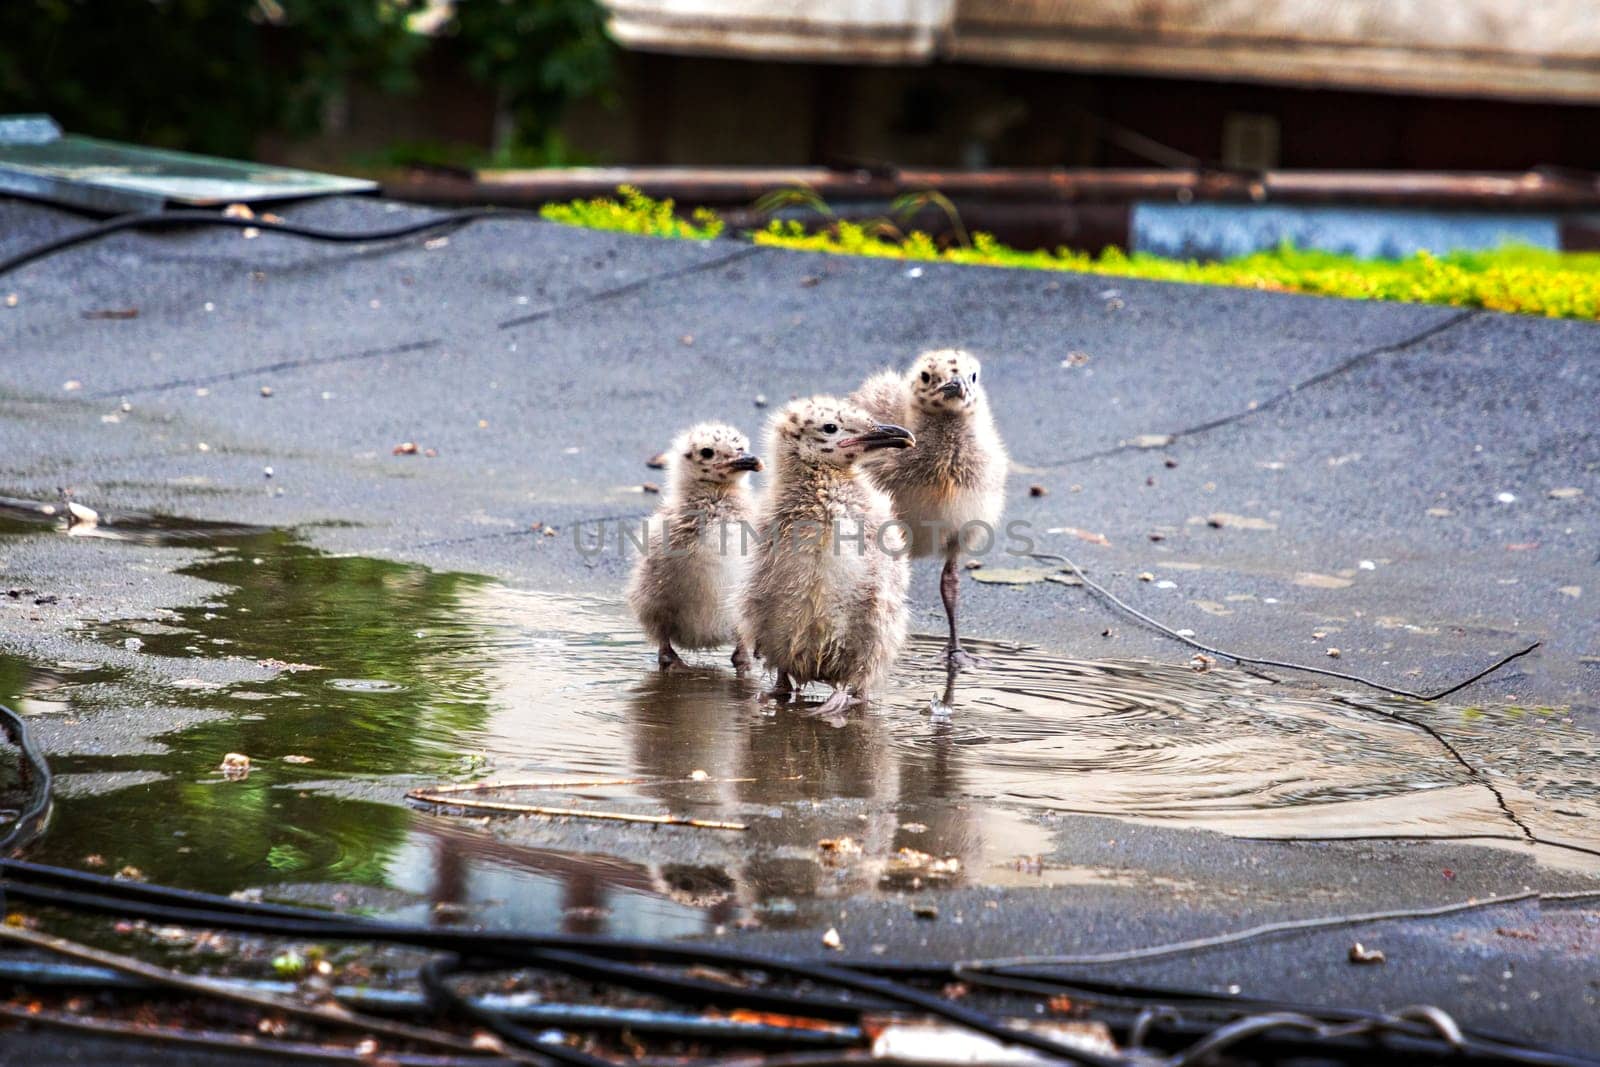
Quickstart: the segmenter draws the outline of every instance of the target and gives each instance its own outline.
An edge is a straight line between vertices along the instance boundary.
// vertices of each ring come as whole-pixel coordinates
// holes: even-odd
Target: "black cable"
[[[1315,1015],[1301,1012],[1270,1012],[1241,1017],[1211,1030],[1191,1046],[1164,1062],[1164,1067],[1185,1067],[1207,1061],[1222,1050],[1261,1039],[1276,1047],[1271,1059],[1275,1062],[1287,1055],[1326,1055],[1330,1042],[1347,1046],[1352,1039],[1365,1039],[1351,1049],[1369,1056],[1374,1052],[1393,1053],[1392,1038],[1422,1042],[1423,1049],[1442,1059],[1530,1065],[1534,1067],[1590,1067],[1597,1062],[1592,1058],[1477,1040],[1465,1034],[1448,1014],[1432,1006],[1411,1006],[1360,1021],[1329,1024]],[[1308,1033],[1308,1038],[1285,1045],[1282,1037],[1274,1039],[1266,1036],[1283,1028]]]
[[[776,1013],[802,1015],[839,1022],[856,1022],[865,1010],[886,1010],[893,1006],[883,1001],[852,1002],[795,992],[773,992],[665,974],[659,971],[601,959],[578,951],[545,950],[527,958],[526,964],[573,976],[704,1006],[751,1009]]]
[[[10,883],[41,883],[47,885],[69,886],[115,899],[114,904],[142,901],[219,913],[272,917],[309,922],[332,922],[346,925],[365,924],[380,929],[385,925],[378,921],[303,907],[248,900],[174,887],[118,879],[94,873],[11,858],[0,858],[0,876]]]
[[[713,952],[659,946],[663,951],[651,954],[649,944],[612,943],[570,935],[540,937],[405,926],[262,904],[212,897],[219,910],[201,910],[188,905],[170,906],[148,902],[147,897],[169,895],[187,900],[204,899],[210,895],[132,883],[112,883],[112,887],[130,889],[126,897],[78,892],[24,882],[1,882],[14,897],[40,904],[164,924],[228,930],[269,936],[360,941],[385,941],[498,961],[501,966],[528,966],[555,971],[566,970],[560,949],[600,948],[610,955],[631,953],[665,963],[725,962]],[[611,965],[598,958],[584,958],[584,973],[616,984],[696,1004],[708,999],[701,983],[664,974],[656,975]],[[862,1009],[805,995],[752,994],[745,1003],[759,1001],[764,1009],[798,1015],[825,1014],[828,1018],[858,1020]],[[61,880],[80,881],[79,873],[62,870],[51,871]],[[769,960],[737,960],[732,963],[757,963],[767,969]]]
[[[370,1067],[377,1063],[401,1067],[496,1067],[513,1062],[505,1057],[468,1059],[389,1051],[375,1057],[356,1046],[339,1046],[301,1041],[283,1041],[252,1035],[246,1040],[239,1033],[160,1026],[149,1026],[85,1014],[0,1004],[0,1019],[27,1026],[53,1027],[125,1041],[233,1053],[222,1061],[207,1055],[203,1063],[235,1063],[234,1057],[243,1050],[261,1057],[306,1060],[322,1063],[353,1063],[360,1067]],[[201,1062],[185,1056],[182,1062]]]
[[[1325,1022],[1378,1024],[1392,1018],[1384,1013],[1369,1010],[1316,1006],[1252,997],[1229,997],[1186,990],[1161,990],[1115,983],[1099,983],[1075,977],[1064,980],[1048,974],[963,972],[959,980],[974,987],[1042,999],[1063,994],[1074,1001],[1122,1011],[1126,1017],[1136,1013],[1127,1029],[1130,1045],[1139,1046],[1132,1033],[1142,1022],[1146,1032],[1158,1023],[1184,1045],[1213,1031],[1220,1023],[1247,1015],[1282,1012],[1312,1015]],[[1573,1063],[1575,1057],[1558,1049],[1486,1031],[1463,1031],[1463,1037],[1480,1046],[1501,1046],[1542,1057],[1553,1063]],[[1402,1055],[1441,1050],[1426,1045],[1429,1035],[1421,1029],[1409,1034],[1396,1030],[1396,1034],[1425,1043],[1420,1047],[1410,1042]],[[1134,996],[1119,995],[1131,988]]]
[[[743,954],[726,954],[714,949],[671,949],[665,946],[572,935],[503,935],[403,925],[141,883],[114,880],[101,875],[14,861],[0,861],[1,881],[16,897],[39,903],[176,925],[217,927],[273,936],[402,942],[422,948],[463,953],[556,970],[581,966],[586,976],[681,999],[728,1003],[728,987],[647,971],[599,958],[597,952],[613,957],[633,955],[646,962],[689,964],[710,960],[748,969],[770,970],[771,961]],[[759,1000],[763,1009],[843,1020],[858,1019],[863,1006],[802,994],[763,994],[741,990],[743,1004]],[[77,886],[90,892],[54,888],[60,885]]]
[[[1122,611],[1167,636],[1202,652],[1245,664],[1291,670],[1334,678],[1363,685],[1392,695],[1411,698],[1424,702],[1436,701],[1461,690],[1540,647],[1543,642],[1537,641],[1500,659],[1466,679],[1436,693],[1426,694],[1405,690],[1348,673],[1285,661],[1245,656],[1201,643],[1180,633],[1132,606],[1086,576],[1079,566],[1066,556],[1052,553],[1028,553],[1029,558],[1064,563],[1085,586]]]
[[[725,947],[625,940],[584,935],[525,935],[411,926],[143,883],[120,881],[97,874],[15,860],[0,860],[0,871],[13,894],[37,902],[180,925],[226,927],[274,936],[386,940],[489,959],[566,963],[565,954],[584,954],[586,967],[596,968],[601,959],[684,965],[709,962],[742,970],[777,972],[795,964]],[[1204,947],[1249,936],[1353,923],[1428,917],[1531,899],[1538,894],[1528,893],[1438,906],[1300,920],[1204,939]],[[971,979],[980,967],[1008,961],[970,961],[963,965],[854,960],[827,967],[897,981],[940,982]],[[1215,994],[1122,985],[1113,981],[1075,978],[1077,986],[1147,997],[1209,999]],[[1009,962],[1006,973],[1021,978],[1040,978],[1031,957],[1027,963]],[[846,1005],[809,998],[804,1010],[840,1009]],[[1140,955],[1173,952],[1175,945],[1135,950]],[[81,893],[49,887],[63,885],[98,891]],[[699,985],[686,982],[684,988],[695,991]]]
[[[334,940],[386,940],[464,953],[483,966],[511,964],[564,971],[569,951],[538,951],[542,945],[565,945],[573,954],[591,954],[587,962],[592,968],[598,956],[631,956],[660,963],[713,962],[742,969],[792,975],[861,992],[927,1012],[1010,1043],[1022,1044],[1082,1062],[1110,1064],[1119,1062],[1064,1049],[1045,1038],[1005,1026],[989,1016],[891,981],[854,970],[855,964],[817,965],[774,959],[711,946],[662,944],[565,935],[546,937],[411,927],[308,913],[310,921],[275,915],[226,914],[119,901],[113,898],[59,891],[25,883],[13,883],[13,893],[43,902],[185,925]],[[1472,1041],[1515,1051],[1514,1062],[1570,1065],[1585,1062],[1571,1055],[1485,1035],[1470,1034]],[[865,964],[891,974],[923,980],[955,979],[970,976],[947,965]],[[1215,1000],[1214,994],[1161,991],[1164,998],[1180,1001],[1187,997],[1202,1001],[1189,1007],[1225,1011],[1228,1003]],[[1338,1011],[1321,1013],[1348,1022],[1370,1021],[1371,1013]],[[810,1013],[810,1004],[778,1003],[778,1008],[802,1015]],[[1017,979],[1050,981],[1049,976],[1018,975]],[[672,979],[660,975],[664,993]],[[1307,1010],[1300,1006],[1286,1005],[1279,1010]],[[1307,1039],[1302,1052],[1316,1048]],[[1499,1058],[1499,1050],[1490,1050],[1488,1058]],[[158,887],[115,884],[148,890]],[[1191,1038],[1211,1031],[1190,1031]]]
[[[614,1067],[609,1061],[568,1047],[562,1043],[542,1041],[539,1035],[495,1012],[486,1010],[474,1004],[451,989],[446,978],[467,966],[461,957],[452,955],[432,958],[422,967],[419,975],[422,988],[430,1000],[441,1011],[458,1015],[485,1027],[502,1039],[547,1061],[577,1067]]]
[[[153,231],[211,226],[259,231],[335,243],[363,243],[389,241],[443,228],[454,228],[473,221],[490,218],[539,219],[539,213],[507,208],[482,208],[455,211],[396,226],[366,231],[333,230],[290,222],[274,222],[256,218],[240,218],[202,210],[178,210],[155,213],[133,213],[118,216],[101,223],[28,248],[0,261],[0,276],[26,265],[86,243],[128,230]]]
[[[0,839],[0,857],[9,856],[23,849],[41,833],[48,820],[51,804],[52,774],[47,761],[34,744],[25,719],[6,705],[0,704],[0,725],[22,754],[22,776],[29,784],[29,800]]]
[[[1057,1058],[1094,1067],[1110,1067],[1127,1062],[1121,1057],[1110,1057],[1060,1043],[1044,1035],[1007,1026],[980,1012],[898,983],[829,965],[799,965],[779,960],[783,968],[799,976],[857,991],[871,993],[906,1007],[915,1008],[991,1037],[1003,1043],[1031,1048]]]
[[[1377,356],[1407,351],[1479,315],[1478,309],[1469,309],[1446,317],[1425,329],[1399,340],[1363,350],[1308,378],[1289,384],[1263,399],[1251,401],[1245,408],[1164,434],[1170,444],[1255,417],[1296,396],[1301,392],[1348,373]],[[1045,462],[1045,467],[1061,467],[1109,457],[1132,451],[1143,451],[1145,446],[1132,441],[1124,441],[1115,445],[1062,459]]]
[[[1158,986],[1079,974],[1060,975],[1055,969],[1009,968],[1003,972],[974,971],[943,963],[915,963],[875,960],[847,960],[843,965],[903,981],[940,982],[958,981],[972,986],[1043,999],[1060,993],[1087,1003],[1134,1011],[1149,1007],[1168,1008],[1190,1019],[1199,1013],[1232,1018],[1247,1013],[1282,1011],[1316,1015],[1323,1018],[1349,1022],[1384,1018],[1383,1013],[1358,1008],[1311,1006],[1290,1001],[1220,994],[1214,991]],[[1474,1040],[1544,1053],[1573,1062],[1573,1055],[1559,1048],[1476,1027],[1464,1032]],[[1593,899],[1600,891],[1578,891],[1576,899]],[[1565,894],[1549,894],[1551,900],[1562,900]],[[1204,1032],[1190,1026],[1190,1037]]]
[[[1112,1067],[1120,1061],[1064,1045],[1046,1036],[1006,1026],[985,1014],[889,980],[829,965],[754,955],[713,946],[613,940],[572,935],[531,936],[485,931],[459,931],[329,917],[313,912],[291,918],[278,914],[252,914],[250,909],[205,911],[68,891],[12,881],[6,887],[16,897],[49,904],[176,925],[216,928],[282,936],[346,940],[382,940],[538,967],[546,953],[563,950],[614,959],[634,959],[645,962],[691,965],[711,962],[865,994],[878,1001],[923,1011],[1003,1041],[1095,1067]],[[800,1015],[813,1009],[812,998],[787,998],[787,1010]],[[694,989],[689,999],[696,999],[702,991]],[[181,896],[207,896],[177,891]],[[665,991],[666,975],[658,979]]]

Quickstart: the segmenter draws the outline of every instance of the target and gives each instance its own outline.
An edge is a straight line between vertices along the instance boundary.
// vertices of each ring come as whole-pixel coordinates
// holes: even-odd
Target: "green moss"
[[[1345,255],[1286,247],[1220,262],[1183,261],[1110,249],[1097,256],[1068,249],[1025,251],[1009,248],[987,233],[976,233],[963,246],[942,248],[925,232],[904,233],[887,223],[860,224],[839,220],[820,232],[809,232],[797,221],[776,221],[749,236],[756,244],[804,251],[918,261],[937,261],[1007,268],[1045,270],[1344,297],[1448,305],[1571,319],[1600,319],[1600,254],[1558,252],[1522,247],[1436,256],[1426,252],[1398,260],[1363,260]],[[655,201],[626,186],[619,191],[622,200],[600,199],[547,206],[542,213],[552,221],[630,233],[699,239],[717,236],[724,226],[714,214],[701,208],[688,221],[673,216],[671,201]]]
[[[564,204],[547,204],[541,208],[541,216],[549,221],[586,228],[648,236],[701,240],[716,238],[723,232],[723,222],[709,209],[696,209],[688,220],[675,216],[673,200],[655,201],[629,185],[618,188],[620,199],[601,198],[574,201]]]

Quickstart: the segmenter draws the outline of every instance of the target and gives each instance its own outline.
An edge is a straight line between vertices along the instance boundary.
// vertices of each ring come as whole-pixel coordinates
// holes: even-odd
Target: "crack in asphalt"
[[[1294,383],[1267,398],[1241,410],[1192,426],[1165,434],[1167,445],[1256,416],[1312,387],[1349,372],[1378,356],[1405,351],[1456,327],[1481,314],[1477,309],[1468,309],[1447,318],[1407,338],[1361,351],[1330,368],[1299,382]],[[1062,467],[1120,454],[1124,452],[1149,450],[1146,446],[1131,442],[1120,442],[1114,446],[1043,464],[1044,468]]]
[[[438,337],[328,356],[288,359],[214,374],[104,390],[83,394],[83,399],[100,400],[170,391],[176,389],[202,387],[255,376],[430,350],[443,346],[445,340]],[[616,298],[660,283],[672,281],[741,260],[769,250],[760,246],[746,246],[733,253],[683,268],[656,273],[624,284],[586,294],[498,324],[497,328],[502,330],[547,318],[588,305]]]
[[[714,269],[768,251],[765,246],[749,245],[725,256],[652,275],[583,297],[577,300],[548,306],[527,314],[497,323],[497,329],[506,330],[544,319],[573,308],[617,298],[662,282],[671,281]]]
[[[1348,698],[1335,696],[1334,701],[1361,712],[1375,714],[1410,727],[1428,735],[1479,784],[1490,792],[1503,815],[1521,832],[1520,840],[1533,844],[1579,852],[1584,854],[1600,856],[1600,851],[1583,846],[1545,839],[1536,833],[1513,808],[1500,790],[1487,775],[1471,762],[1446,738],[1437,730],[1428,724],[1391,711],[1359,703]],[[1494,835],[1455,835],[1457,839],[1465,839],[1470,836],[1491,839]],[[1418,835],[1424,839],[1446,839],[1425,835]],[[1398,835],[1382,835],[1389,839]]]
[[[280,372],[402,354],[432,349],[444,344],[440,338],[423,340],[329,356],[284,360],[216,374],[178,379],[147,385],[107,390],[84,394],[85,399],[108,399],[161,392],[182,388],[200,387],[250,377]]]

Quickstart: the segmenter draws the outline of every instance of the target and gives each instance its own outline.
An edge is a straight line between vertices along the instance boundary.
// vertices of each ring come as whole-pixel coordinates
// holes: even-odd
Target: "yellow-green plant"
[[[974,233],[971,246],[942,249],[926,234],[917,231],[892,241],[843,220],[827,231],[808,234],[798,222],[776,222],[753,236],[758,244],[820,252],[912,260],[936,260],[998,267],[1065,271],[1198,284],[1210,284],[1330,296],[1440,304],[1553,317],[1600,319],[1600,254],[1559,252],[1523,247],[1437,256],[1424,252],[1399,260],[1364,260],[1343,254],[1282,248],[1217,262],[1185,261],[1109,249],[1098,256],[1066,249],[1025,251],[1005,247],[988,234]]]
[[[716,238],[723,232],[724,224],[714,212],[704,208],[697,208],[687,220],[674,214],[674,202],[670,199],[656,201],[632,186],[620,186],[618,192],[620,199],[602,198],[575,200],[565,204],[548,204],[541,207],[540,215],[549,221],[586,228],[648,236],[702,240]]]
[[[1005,246],[988,233],[976,232],[955,247],[943,247],[924,231],[905,233],[887,221],[857,223],[835,217],[814,195],[804,192],[763,199],[769,209],[798,203],[818,209],[829,221],[823,229],[812,232],[796,220],[777,220],[748,236],[757,244],[811,252],[920,261],[939,261],[1004,268],[1062,271],[1197,284],[1221,285],[1339,297],[1441,304],[1552,317],[1600,319],[1600,254],[1561,252],[1525,247],[1434,255],[1424,251],[1403,259],[1364,260],[1341,254],[1283,247],[1223,261],[1179,260],[1109,249],[1098,255],[1066,249],[1024,251]],[[703,239],[721,233],[721,220],[703,208],[686,221],[673,216],[671,201],[656,201],[623,187],[620,200],[599,199],[545,207],[545,217],[577,225],[642,234]],[[953,215],[954,210],[942,197],[906,201],[906,206],[932,203]]]

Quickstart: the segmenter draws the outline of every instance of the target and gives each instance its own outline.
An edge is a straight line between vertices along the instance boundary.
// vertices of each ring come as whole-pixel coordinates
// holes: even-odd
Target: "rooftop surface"
[[[1007,511],[1046,553],[1063,553],[1141,610],[1230,652],[1337,668],[1418,692],[1443,688],[1535,640],[1539,650],[1453,697],[1443,732],[1469,707],[1535,748],[1546,719],[1568,731],[1542,794],[1491,742],[1461,747],[1474,780],[1497,782],[1508,841],[1265,841],[1095,815],[1054,820],[1055,853],[1150,874],[1139,887],[1077,886],[1025,889],[951,891],[941,910],[965,922],[910,923],[895,900],[837,901],[847,946],[954,957],[1116,949],[1289,918],[1596,884],[1594,821],[1561,817],[1530,832],[1518,805],[1595,804],[1599,706],[1600,486],[1600,331],[1592,325],[1431,308],[944,265],[821,257],[745,246],[629,238],[510,218],[473,224],[440,239],[339,247],[226,231],[107,238],[1,277],[0,386],[0,495],[50,501],[63,485],[95,508],[290,528],[316,548],[483,574],[520,589],[618,600],[629,561],[581,553],[568,535],[587,520],[643,515],[655,502],[638,487],[662,476],[643,465],[688,421],[717,416],[755,434],[771,406],[793,395],[849,391],[869,372],[934,346],[964,346],[982,355],[990,400],[1014,461]],[[1279,939],[1110,970],[1137,980],[1373,1007],[1433,1001],[1475,1025],[1593,1050],[1600,1047],[1593,958],[1600,949],[1600,913],[1593,905],[1521,903],[1458,916]],[[0,648],[36,662],[91,656],[72,623],[173,606],[197,595],[174,571],[199,551],[37,536],[0,544],[0,581],[60,596],[54,604],[0,598]],[[1187,663],[1192,651],[1057,581],[981,582],[984,570],[1048,565],[988,556],[962,587],[967,632],[1072,659]],[[0,200],[0,257],[85,225],[84,219],[31,203]],[[285,209],[291,220],[358,230],[425,214],[421,209],[352,198]],[[936,633],[943,618],[930,568],[913,577],[913,628]],[[752,947],[815,953],[815,929],[732,934]],[[91,654],[156,674],[196,668],[118,649]],[[1350,940],[1377,936],[1389,959],[1381,968],[1347,963]],[[1317,692],[1363,696],[1361,686],[1330,680]]]

